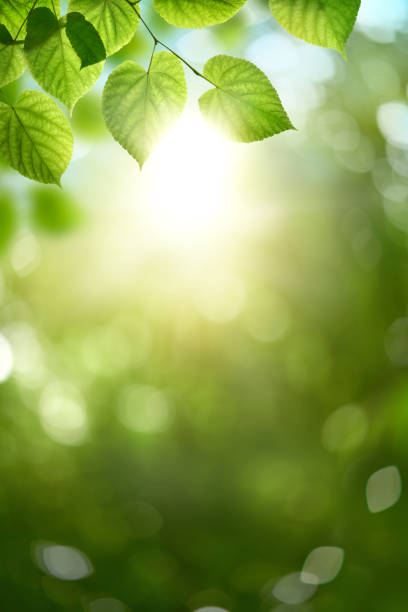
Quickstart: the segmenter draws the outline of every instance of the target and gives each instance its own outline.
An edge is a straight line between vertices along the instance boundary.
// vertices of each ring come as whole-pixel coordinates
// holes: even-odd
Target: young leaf
[[[205,66],[203,75],[214,84],[215,88],[206,92],[199,100],[200,109],[204,117],[219,129],[225,132],[230,139],[241,142],[251,142],[261,140],[289,129],[294,129],[282,105],[277,93],[264,73],[253,64],[245,60],[223,55],[219,55],[210,59]]]
[[[23,52],[19,46],[15,44],[8,30],[4,25],[0,24],[0,87],[3,87],[9,83],[19,78],[24,72],[26,64]]]
[[[25,21],[33,5],[35,8],[44,7],[54,10],[58,17],[60,13],[60,1],[58,0],[36,0],[0,0],[0,22],[6,26],[14,39],[19,31],[18,40],[24,40],[26,32],[26,25]]]
[[[126,61],[113,71],[104,88],[102,105],[104,118],[108,128],[114,137],[138,162],[141,168],[166,131],[181,115],[186,101],[187,89],[183,66],[180,60],[170,53],[160,52],[155,54],[148,72],[134,62]]]
[[[60,100],[71,110],[74,106],[77,100],[89,90],[100,76],[103,66],[103,62],[81,69],[81,61],[73,49],[68,38],[64,27],[59,23],[56,31],[52,25],[51,12],[47,9],[35,9],[28,20],[27,33],[27,41],[31,41],[37,34],[37,11],[49,11],[48,20],[50,31],[47,36],[42,34],[43,38],[42,42],[32,47],[25,46],[25,54],[31,74],[43,89]]]
[[[125,0],[71,0],[69,7],[69,11],[76,11],[82,14],[95,27],[99,34],[105,47],[108,56],[113,54],[130,41],[134,34],[137,28],[139,20],[135,11],[129,6]]]
[[[0,102],[0,155],[6,162],[25,176],[40,182],[60,184],[60,178],[67,167],[71,158],[73,146],[73,135],[68,121],[56,103],[42,92],[26,90],[20,97],[14,107]]]
[[[95,27],[89,22],[79,12],[70,12],[67,16],[67,21],[66,32],[73,48],[81,60],[81,69],[97,63],[106,59],[106,53],[104,45]]]
[[[270,8],[277,22],[293,35],[310,43],[334,49],[345,55],[345,45],[353,29],[361,3],[359,0],[270,0]]]
[[[154,7],[161,17],[169,23],[178,27],[189,28],[200,28],[221,23],[226,21],[235,15],[241,7],[245,4],[247,0],[154,0]]]

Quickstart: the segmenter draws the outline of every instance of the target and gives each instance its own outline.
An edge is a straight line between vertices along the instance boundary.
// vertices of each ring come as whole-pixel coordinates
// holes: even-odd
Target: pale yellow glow
[[[78,266],[75,275],[68,269],[64,273],[72,277],[75,284],[75,309],[82,300],[81,309],[99,308],[102,301],[137,293],[150,302],[158,317],[171,312],[180,318],[179,333],[186,338],[190,335],[187,323],[204,320],[210,323],[227,324],[236,320],[245,307],[248,289],[245,270],[247,237],[258,221],[253,206],[257,194],[247,194],[239,188],[244,182],[245,167],[241,163],[239,144],[229,142],[211,128],[199,115],[187,111],[147,161],[140,173],[133,158],[124,152],[112,153],[109,176],[101,176],[99,186],[101,200],[95,219],[95,229],[92,238],[83,234],[86,245],[78,246],[77,251],[86,248],[86,266]],[[107,374],[119,370],[121,360],[111,363],[112,341],[127,361],[126,339],[113,330],[97,330],[83,339],[82,359],[91,372]],[[150,349],[149,330],[147,340],[140,338],[140,364],[148,357]],[[135,424],[133,418],[124,420],[130,429],[161,429],[159,426]],[[63,260],[69,261],[64,251]]]
[[[143,170],[145,187],[143,214],[145,222],[159,240],[168,245],[197,251],[211,245],[224,234],[232,204],[227,192],[231,183],[228,179],[231,168],[231,145],[199,117],[186,114],[164,140]]]

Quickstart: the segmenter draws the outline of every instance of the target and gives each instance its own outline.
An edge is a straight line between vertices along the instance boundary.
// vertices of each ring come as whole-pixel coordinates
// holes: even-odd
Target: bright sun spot
[[[231,170],[232,145],[199,118],[185,115],[165,139],[143,171],[146,176],[145,206],[143,212],[145,220],[164,243],[190,248],[198,248],[211,244],[225,232],[232,202],[227,192],[228,174]]]

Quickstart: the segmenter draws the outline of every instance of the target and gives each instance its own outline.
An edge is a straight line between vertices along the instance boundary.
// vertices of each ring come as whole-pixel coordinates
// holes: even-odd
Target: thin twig
[[[206,77],[181,56],[158,38],[153,32],[150,27],[141,15],[139,11],[136,7],[140,0],[133,2],[130,0],[126,0],[127,4],[132,8],[140,20],[143,24],[155,43],[154,48],[158,45],[160,45],[166,49],[181,61],[197,76],[205,80],[215,87],[218,87],[211,80]]]

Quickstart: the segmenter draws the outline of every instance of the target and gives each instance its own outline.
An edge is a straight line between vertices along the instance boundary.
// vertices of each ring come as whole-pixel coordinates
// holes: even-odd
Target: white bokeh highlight
[[[311,551],[304,563],[301,574],[301,578],[302,582],[316,584],[316,580],[320,584],[325,584],[334,580],[340,571],[344,560],[344,553],[343,548],[331,546],[321,546]]]
[[[402,487],[400,474],[397,466],[388,466],[377,471],[370,476],[366,485],[366,497],[368,508],[371,513],[379,513],[391,507],[397,503],[400,497]]]

